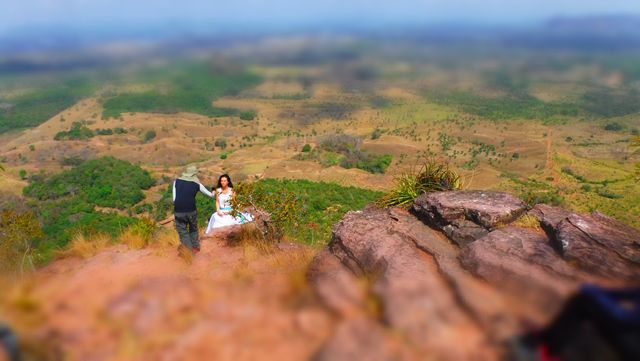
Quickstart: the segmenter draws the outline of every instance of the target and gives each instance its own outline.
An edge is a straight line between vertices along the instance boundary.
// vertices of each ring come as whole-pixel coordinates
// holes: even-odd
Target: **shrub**
[[[305,144],[302,149],[302,152],[310,152],[311,150],[311,145],[309,144]]]
[[[227,153],[223,153],[220,155],[220,159],[224,160],[228,158],[228,154]]]
[[[22,271],[27,266],[33,264],[32,260],[32,256],[34,249],[34,240],[45,235],[42,231],[40,223],[34,213],[29,211],[23,212],[11,209],[3,209],[0,213],[0,237],[2,240],[0,243],[0,272],[11,272]]]
[[[152,140],[156,137],[156,131],[154,130],[150,130],[146,132],[144,136],[143,141],[146,143]]]
[[[350,153],[341,160],[340,165],[345,168],[356,168],[364,170],[370,173],[384,173],[391,163],[393,156],[388,154],[380,155],[374,155],[359,151]]]
[[[70,157],[65,157],[60,161],[61,165],[66,166],[77,166],[83,163],[84,161],[85,160],[81,158],[76,156],[72,156]]]
[[[239,116],[241,120],[254,120],[257,116],[257,112],[253,110],[248,110],[250,111],[244,111],[240,112]]]
[[[462,186],[462,181],[460,175],[449,167],[447,163],[439,163],[433,160],[427,160],[417,169],[413,169],[396,177],[392,191],[384,195],[376,204],[383,207],[399,205],[400,206],[406,206],[412,203],[420,195],[426,192],[460,189]]]
[[[146,217],[144,217],[139,219],[129,227],[129,231],[133,234],[141,237],[145,240],[148,241],[152,238],[157,229],[156,221]]]
[[[616,199],[623,198],[623,196],[612,191],[604,187],[600,188],[598,188],[597,193],[599,195],[606,198],[612,199]]]
[[[330,239],[332,226],[340,220],[347,211],[360,209],[382,195],[378,192],[352,187],[347,187],[332,183],[314,182],[303,180],[287,180],[268,179],[250,183],[237,183],[236,188],[236,199],[234,207],[240,209],[246,205],[252,205],[264,210],[271,214],[271,218],[278,231],[286,236],[308,243],[326,242]],[[212,204],[209,209],[214,210]]]
[[[382,134],[382,130],[380,128],[376,128],[372,133],[371,135],[371,139],[374,140],[378,139],[380,138]]]
[[[87,122],[85,120],[80,122],[74,122],[71,127],[69,131],[60,131],[54,136],[54,140],[84,140],[89,139],[95,136],[95,132],[86,126]]]
[[[564,198],[556,191],[531,190],[531,191],[526,192],[519,195],[521,198],[531,206],[542,203],[546,204],[555,205],[563,205],[565,202]]]
[[[358,168],[373,173],[384,173],[392,161],[392,156],[387,154],[381,155],[375,155],[365,152],[360,149],[362,141],[360,137],[343,134],[335,134],[324,137],[319,146],[323,151],[322,154],[317,154],[316,158],[325,166],[329,166],[339,164],[344,168]]]
[[[96,132],[97,135],[112,135],[114,133],[113,129],[108,128],[106,129],[97,129]]]
[[[607,123],[604,127],[605,130],[610,131],[620,131],[624,129],[624,126],[619,123],[615,122],[609,122],[611,123]]]
[[[109,157],[86,161],[76,167],[51,176],[35,178],[24,190],[24,194],[39,201],[33,202],[34,210],[43,223],[43,229],[47,236],[46,242],[38,244],[38,252],[36,260],[41,263],[49,260],[56,249],[63,247],[79,232],[85,235],[106,234],[116,237],[136,220],[130,217],[122,216],[115,212],[105,212],[96,210],[96,206],[124,209],[130,207],[144,199],[143,189],[149,189],[155,182],[148,172],[128,162]]]
[[[148,172],[128,162],[111,157],[104,157],[85,162],[74,168],[49,177],[39,182],[33,182],[23,190],[25,194],[42,201],[59,199],[68,196],[79,196],[91,204],[107,207],[123,209],[128,206],[135,204],[145,198],[141,190],[150,188],[155,182]]]
[[[320,143],[321,149],[325,150],[344,154],[355,151],[355,150],[359,150],[362,143],[362,138],[345,134],[335,134],[333,135],[329,135],[324,137]]]
[[[151,204],[147,203],[143,204],[142,204],[135,207],[134,211],[136,214],[140,214],[146,212],[150,213],[153,209],[153,207]]]
[[[227,142],[225,138],[219,138],[215,140],[214,145],[219,148],[224,149],[227,147]]]

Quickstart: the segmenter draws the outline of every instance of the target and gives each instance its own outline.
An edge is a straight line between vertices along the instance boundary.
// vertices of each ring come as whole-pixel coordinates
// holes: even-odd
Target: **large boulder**
[[[508,193],[492,191],[443,191],[423,194],[417,198],[412,206],[412,211],[424,222],[429,225],[440,229],[446,233],[448,237],[461,246],[468,244],[485,235],[497,225],[511,222],[525,212],[527,208],[526,203],[514,196]]]
[[[640,282],[640,231],[603,214],[596,212],[590,215],[581,215],[562,208],[545,205],[536,205],[530,212],[539,218],[542,226],[550,237],[555,249],[559,251],[564,259],[576,265],[584,271],[611,280],[636,281]]]
[[[335,226],[332,240],[326,249],[316,257],[310,268],[310,278],[321,300],[344,320],[342,325],[320,351],[317,359],[364,359],[404,360],[406,355],[418,355],[417,359],[460,360],[495,360],[504,358],[503,346],[514,337],[523,333],[527,324],[543,325],[550,321],[568,298],[581,284],[629,285],[638,283],[639,243],[638,231],[600,214],[585,216],[557,207],[539,205],[529,211],[541,221],[511,223],[527,211],[525,203],[507,193],[475,191],[454,191],[425,194],[417,199],[410,212],[399,208],[380,209],[373,207],[349,213]],[[402,340],[401,352],[392,345],[393,338]],[[364,335],[365,329],[371,329],[371,335]]]
[[[412,238],[399,227],[400,219],[392,210],[369,208],[362,212],[349,212],[336,227],[329,248],[343,263],[353,269],[355,274],[365,275],[372,280],[372,289],[382,305],[381,316],[385,324],[404,335],[421,352],[443,360],[477,360],[488,359],[482,354],[478,354],[477,349],[486,350],[486,338],[466,311],[461,308],[455,294],[451,292],[448,282],[439,272],[437,263],[434,257],[418,249]],[[430,238],[441,238],[437,232],[423,225],[422,237],[427,243]],[[465,334],[465,345],[461,348],[459,337]],[[405,212],[403,216],[416,221],[411,215]]]
[[[565,259],[576,264],[583,269],[611,279],[621,279],[640,283],[640,231],[624,224],[612,218],[599,213],[588,215],[571,214],[556,227],[556,239]]]
[[[316,292],[322,301],[333,311],[337,314],[346,318],[361,314],[365,308],[366,294],[361,284],[356,276],[340,263],[339,259],[326,249],[315,256],[309,267],[308,276],[309,280],[314,284]]]
[[[577,287],[578,275],[576,271],[560,257],[550,245],[547,236],[542,232],[533,229],[509,226],[495,230],[484,237],[467,246],[461,251],[460,258],[463,265],[474,274],[488,281],[502,290],[522,297],[527,303],[536,305],[540,309],[556,309],[568,295]]]

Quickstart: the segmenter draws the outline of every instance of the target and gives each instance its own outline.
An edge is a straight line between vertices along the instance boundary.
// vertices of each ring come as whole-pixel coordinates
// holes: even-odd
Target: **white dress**
[[[253,219],[252,215],[248,213],[240,213],[240,211],[236,217],[231,216],[232,208],[231,201],[233,194],[231,189],[226,193],[222,193],[219,187],[216,193],[220,203],[220,211],[224,213],[221,217],[218,212],[214,212],[210,218],[206,232],[206,234],[210,234],[215,229],[233,225],[242,224],[252,221]]]

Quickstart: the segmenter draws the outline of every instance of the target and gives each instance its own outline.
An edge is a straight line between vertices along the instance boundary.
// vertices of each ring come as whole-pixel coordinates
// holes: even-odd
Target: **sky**
[[[64,25],[79,28],[95,26],[107,27],[156,25],[165,23],[204,24],[214,24],[232,27],[243,27],[272,25],[281,27],[328,23],[356,24],[415,23],[421,24],[459,22],[482,24],[532,24],[556,16],[578,16],[602,14],[631,14],[640,15],[640,0],[389,0],[385,1],[373,0],[234,0],[230,1],[208,0],[0,0],[0,32],[7,33],[22,28]]]

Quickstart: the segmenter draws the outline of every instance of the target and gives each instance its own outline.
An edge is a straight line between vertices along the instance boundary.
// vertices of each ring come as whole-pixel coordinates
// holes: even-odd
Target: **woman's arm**
[[[215,195],[216,213],[220,216],[222,216],[223,215],[220,209],[220,202],[219,204],[220,199],[218,190],[215,190],[214,195],[215,193]]]

